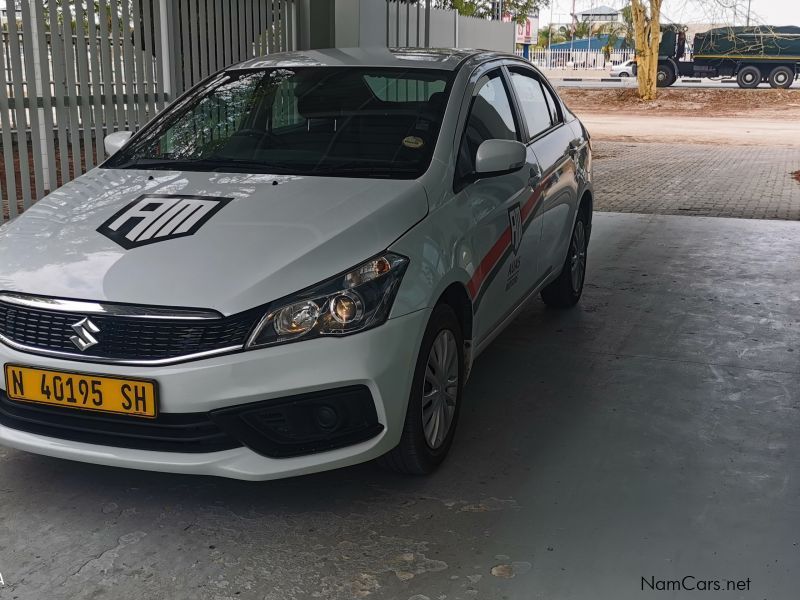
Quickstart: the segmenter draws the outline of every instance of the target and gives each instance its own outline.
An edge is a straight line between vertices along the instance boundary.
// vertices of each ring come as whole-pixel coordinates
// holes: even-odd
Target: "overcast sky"
[[[676,22],[707,22],[717,24],[733,24],[734,10],[723,7],[737,4],[736,17],[736,25],[744,25],[748,0],[664,0],[662,12],[669,20]],[[751,0],[751,22],[772,25],[800,25],[800,0]],[[553,21],[562,23],[570,21],[569,16],[572,9],[572,0],[551,0]],[[627,0],[575,0],[576,13],[602,5],[618,8],[628,3]],[[540,15],[540,22],[543,26],[550,22],[551,8],[544,8]]]

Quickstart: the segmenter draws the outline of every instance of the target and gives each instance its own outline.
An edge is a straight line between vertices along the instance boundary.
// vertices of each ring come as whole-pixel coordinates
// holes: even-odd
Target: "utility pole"
[[[425,7],[425,27],[424,31],[425,43],[425,47],[428,48],[430,47],[430,30],[431,8],[431,0],[426,0]]]
[[[572,3],[571,19],[571,23],[570,30],[571,28],[570,43],[570,61],[572,58],[573,47],[576,27],[576,7],[575,5],[577,0],[573,0]]]
[[[751,4],[752,0],[748,0],[748,6],[746,20],[746,26],[750,27],[750,20]]]
[[[553,8],[554,2],[551,1],[550,4],[551,11],[550,12],[550,20],[548,28],[548,68],[552,68],[552,42],[553,12]]]

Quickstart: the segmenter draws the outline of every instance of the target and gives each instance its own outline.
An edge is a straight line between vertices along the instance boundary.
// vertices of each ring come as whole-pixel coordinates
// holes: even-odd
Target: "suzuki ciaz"
[[[399,471],[425,475],[441,463],[453,443],[464,385],[474,359],[536,294],[552,307],[571,307],[581,298],[592,219],[591,151],[588,133],[537,70],[517,57],[482,50],[361,49],[278,54],[242,63],[205,79],[135,134],[116,132],[105,138],[108,161],[47,196],[0,232],[0,444],[34,453],[106,465],[257,480],[314,472],[378,458]]]

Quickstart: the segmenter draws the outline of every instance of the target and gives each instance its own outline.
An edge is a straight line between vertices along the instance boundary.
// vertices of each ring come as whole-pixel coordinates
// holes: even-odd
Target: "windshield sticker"
[[[202,196],[145,194],[127,205],[99,227],[97,231],[127,250],[150,244],[193,235],[213,216],[234,198]]]
[[[402,143],[405,147],[413,149],[418,149],[424,147],[424,141],[422,138],[415,136],[409,136],[404,138]]]

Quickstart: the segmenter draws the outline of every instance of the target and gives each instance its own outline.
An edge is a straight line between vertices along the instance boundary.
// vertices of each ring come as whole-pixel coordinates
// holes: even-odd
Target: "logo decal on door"
[[[521,240],[523,232],[522,227],[521,209],[519,204],[515,204],[508,212],[512,239],[512,246],[514,254],[517,253],[521,244]]]
[[[521,260],[518,253],[521,244],[521,240],[524,232],[520,205],[516,204],[508,210],[509,220],[509,226],[511,234],[511,245],[512,253],[510,258],[505,289],[507,291],[515,285],[519,279]]]
[[[233,198],[180,195],[167,195],[147,194],[141,196],[123,208],[96,230],[127,250],[145,245],[193,235],[213,216]]]

